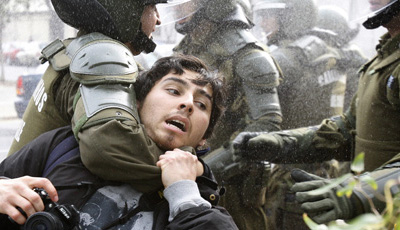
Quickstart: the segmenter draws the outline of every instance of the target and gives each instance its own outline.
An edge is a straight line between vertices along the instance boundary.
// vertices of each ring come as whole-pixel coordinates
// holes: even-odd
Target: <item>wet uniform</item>
[[[385,34],[377,47],[378,55],[362,67],[360,71],[360,78],[357,93],[352,102],[350,109],[339,117],[324,120],[321,125],[314,128],[304,128],[285,132],[286,136],[296,139],[298,143],[291,146],[287,146],[284,153],[275,153],[280,162],[292,163],[299,162],[320,162],[334,158],[340,160],[352,160],[357,153],[365,152],[365,157],[364,161],[365,171],[373,171],[387,162],[391,160],[392,162],[398,160],[400,149],[400,133],[399,108],[400,104],[399,91],[400,61],[400,34],[391,39],[389,34]]]
[[[358,86],[357,97],[354,104],[356,119],[355,154],[365,151],[365,170],[370,171],[380,166],[400,152],[400,130],[399,111],[400,106],[399,89],[400,65],[400,36],[398,35],[391,39],[388,34],[385,34],[377,47],[377,56],[365,65],[361,70],[360,82]]]
[[[43,53],[46,59],[50,61],[50,66],[43,76],[34,93],[23,118],[24,124],[16,136],[13,148],[9,151],[12,153],[42,133],[60,127],[72,124],[75,136],[79,141],[79,145],[82,161],[91,172],[104,179],[124,182],[134,185],[136,189],[142,192],[148,192],[162,186],[160,169],[155,165],[163,151],[154,144],[148,145],[141,145],[137,143],[149,143],[143,128],[140,124],[136,109],[135,94],[131,84],[135,82],[138,73],[138,69],[129,50],[123,44],[100,33],[89,33],[64,42],[56,41],[51,45],[44,49]],[[89,59],[78,60],[88,56],[88,54],[80,56],[85,49],[93,49],[89,53],[99,52],[106,55],[106,61],[117,62],[122,58],[128,57],[128,60],[122,60],[127,71],[110,79],[101,74],[97,76],[74,73],[76,77],[71,76],[74,68],[82,66]],[[86,109],[84,103],[94,104],[92,103],[107,104],[106,108],[93,106],[99,110],[92,112],[89,105]],[[140,175],[125,172],[134,170],[138,166],[144,173]],[[90,99],[100,100],[96,102],[90,101]],[[96,59],[92,57],[88,63]],[[112,73],[114,68],[109,68]],[[88,94],[92,96],[81,96]],[[113,101],[115,97],[119,99]]]
[[[200,31],[197,35],[196,31],[184,37],[180,44],[174,50],[175,52],[193,55],[205,61],[209,67],[225,78],[227,86],[227,104],[226,111],[219,121],[214,130],[213,136],[207,140],[212,150],[218,151],[221,146],[242,131],[275,131],[280,129],[281,115],[278,96],[276,87],[279,83],[279,73],[276,65],[271,57],[248,30],[225,25],[214,24],[210,22],[210,24],[203,23],[198,27],[207,28],[208,34]],[[247,172],[234,178],[228,182],[224,182],[227,191],[221,200],[221,205],[227,209],[234,219],[240,229],[266,229],[266,221],[262,206],[264,202],[266,168],[260,164],[253,164]]]
[[[284,130],[318,124],[322,119],[335,115],[341,114],[343,111],[346,83],[346,75],[338,68],[337,63],[341,58],[338,50],[330,46],[317,36],[311,35],[305,35],[295,40],[284,40],[279,42],[278,47],[270,53],[277,61],[284,75],[284,79],[278,90],[283,116],[282,129]],[[293,183],[290,177],[290,170],[294,168],[300,168],[326,178],[338,176],[338,172],[339,166],[337,161],[312,164],[281,164],[273,166],[268,182],[265,207],[268,214],[269,225],[267,229],[308,229],[304,223],[302,216],[303,210],[296,204],[294,194],[289,191]]]

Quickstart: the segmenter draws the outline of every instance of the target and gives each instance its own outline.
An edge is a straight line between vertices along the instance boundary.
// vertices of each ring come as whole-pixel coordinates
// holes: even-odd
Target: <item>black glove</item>
[[[301,208],[306,212],[311,219],[320,224],[339,219],[351,219],[354,215],[354,208],[350,198],[344,196],[338,197],[335,192],[344,186],[340,185],[321,194],[313,194],[311,191],[331,183],[331,180],[325,179],[298,169],[291,170],[291,177],[296,183],[292,186],[291,190],[296,193],[296,200],[301,204]]]
[[[285,142],[282,137],[282,134],[280,135],[274,132],[242,132],[232,141],[232,145],[235,155],[240,157],[244,157],[248,159],[258,160],[262,160],[267,161],[276,156],[278,151],[279,153],[286,143]]]

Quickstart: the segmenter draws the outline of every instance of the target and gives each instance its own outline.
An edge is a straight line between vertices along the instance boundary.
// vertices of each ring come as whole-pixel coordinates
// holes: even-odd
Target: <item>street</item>
[[[13,119],[1,119],[0,122],[0,161],[2,161],[6,156],[8,152],[8,150],[12,142],[14,135],[22,120],[20,119],[15,118]]]
[[[5,82],[0,82],[0,98],[3,98],[0,102],[0,161],[2,161],[6,156],[13,139],[15,133],[22,121],[22,120],[18,118],[14,106],[14,102],[16,95],[16,81],[19,75],[23,74],[28,72],[35,71],[35,67],[8,66],[7,66],[7,64],[4,69]]]

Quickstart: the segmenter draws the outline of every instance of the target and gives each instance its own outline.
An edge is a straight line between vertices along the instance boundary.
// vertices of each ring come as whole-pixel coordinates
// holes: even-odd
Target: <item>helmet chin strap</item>
[[[150,53],[154,51],[156,47],[156,43],[153,42],[152,38],[150,38],[141,30],[140,30],[135,37],[133,41],[130,41],[130,43],[136,51],[141,52]]]

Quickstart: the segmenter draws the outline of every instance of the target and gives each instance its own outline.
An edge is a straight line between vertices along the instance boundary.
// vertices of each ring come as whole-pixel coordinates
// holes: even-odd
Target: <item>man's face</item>
[[[257,26],[261,28],[262,32],[262,36],[268,39],[272,39],[278,31],[279,29],[279,24],[278,20],[277,11],[271,10],[263,10],[255,14],[255,22]]]
[[[262,27],[266,37],[269,39],[273,38],[278,31],[279,27],[279,25],[276,17],[266,17],[263,21],[260,26]]]
[[[184,146],[198,147],[203,140],[203,137],[209,125],[212,107],[212,89],[210,85],[202,86],[197,85],[192,82],[198,74],[193,71],[186,71],[181,75],[170,73],[157,82],[148,94],[142,103],[138,103],[139,115],[147,133],[154,142],[162,149],[168,150]]]
[[[142,31],[150,38],[155,30],[155,26],[161,24],[160,17],[160,16],[155,5],[147,5],[145,7],[141,17]]]
[[[370,8],[371,11],[375,11],[381,8],[386,5],[391,1],[389,0],[369,0]]]
[[[174,14],[177,19],[176,23],[181,25],[190,22],[193,18],[194,16],[196,11],[200,8],[201,8],[201,1],[197,0],[192,0],[183,5],[182,3],[182,6],[174,10],[173,14]]]

